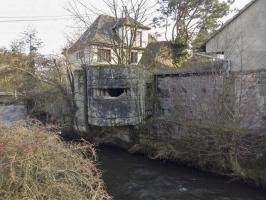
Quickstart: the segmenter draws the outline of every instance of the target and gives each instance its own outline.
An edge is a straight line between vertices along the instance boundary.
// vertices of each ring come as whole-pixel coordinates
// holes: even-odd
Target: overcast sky
[[[16,39],[20,37],[20,33],[24,31],[28,26],[33,27],[37,29],[39,36],[44,43],[44,47],[40,51],[46,54],[56,53],[60,53],[62,48],[66,44],[66,40],[65,35],[72,31],[73,23],[69,16],[70,15],[66,10],[69,0],[0,0],[0,47],[9,47],[10,43]],[[87,0],[98,8],[103,8],[104,6],[103,0]],[[236,0],[235,7],[240,9],[251,0]],[[27,21],[29,20],[37,20],[35,21]]]

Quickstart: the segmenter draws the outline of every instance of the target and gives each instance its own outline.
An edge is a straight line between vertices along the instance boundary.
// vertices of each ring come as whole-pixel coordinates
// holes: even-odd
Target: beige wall
[[[230,60],[232,64],[232,70],[234,71],[266,69],[266,0],[258,0],[232,22],[228,25],[219,33],[212,39],[207,43],[206,48],[207,53],[220,52],[224,52],[225,55],[225,59]]]
[[[111,48],[105,47],[98,47],[94,45],[91,45],[82,50],[79,51],[84,51],[84,57],[83,59],[77,58],[77,55],[78,51],[75,52],[70,54],[69,57],[70,61],[74,67],[76,69],[80,69],[80,66],[83,64],[90,64],[94,65],[105,64],[117,64],[117,58],[115,53]],[[111,63],[103,62],[99,63],[97,60],[97,54],[98,48],[105,49],[111,49],[111,54],[112,58]],[[140,30],[138,31],[142,31],[142,48],[146,48],[148,44],[148,31],[144,30]],[[131,32],[129,27],[124,27],[119,29],[119,34],[121,38],[122,36],[122,32],[128,34],[128,38],[130,38],[130,32]],[[142,50],[131,50],[134,52],[138,52],[138,62],[139,62],[142,56],[143,52]],[[139,64],[137,63],[132,63],[135,64]],[[135,46],[138,47],[140,46]]]
[[[117,64],[117,58],[115,52],[110,48],[106,47],[88,46],[84,51],[84,58],[81,59],[76,57],[77,52],[75,52],[69,55],[70,62],[71,62],[75,69],[80,69],[81,65],[84,64],[88,65],[89,64],[93,65],[108,64]],[[103,49],[110,49],[111,51],[111,56],[112,58],[111,63],[105,62],[98,62],[97,55],[98,48]],[[142,56],[143,52],[144,51],[138,50],[132,50],[132,52],[138,52],[138,62],[139,62]],[[137,63],[132,63],[135,64],[139,64]]]
[[[119,37],[121,38],[125,37],[124,38],[125,41],[127,37],[129,40],[131,37],[131,28],[126,26],[119,28],[118,33],[119,33]],[[142,32],[142,45],[140,45],[144,48],[146,48],[148,44],[148,42],[149,34],[147,30],[146,30],[139,29],[137,30]],[[138,45],[136,45],[136,47],[141,47]],[[125,35],[127,36],[122,36]]]

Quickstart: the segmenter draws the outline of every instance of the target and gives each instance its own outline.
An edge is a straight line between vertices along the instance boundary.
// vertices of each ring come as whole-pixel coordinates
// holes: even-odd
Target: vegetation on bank
[[[222,126],[189,120],[181,120],[177,121],[167,120],[152,120],[152,122],[142,129],[138,136],[139,138],[139,143],[130,149],[131,152],[140,152],[148,154],[149,158],[175,161],[182,164],[200,168],[201,169],[206,171],[231,177],[235,180],[239,179],[261,188],[266,188],[266,173],[265,169],[266,153],[265,142],[266,144],[266,134],[262,132],[258,133],[252,133],[243,129],[239,129],[231,127]],[[172,130],[177,130],[178,128],[179,132],[173,135]]]
[[[61,141],[58,136],[44,129],[43,127],[27,123],[22,123],[13,125],[6,125],[0,124],[0,199],[4,199],[8,200],[15,199],[28,199],[49,200],[59,199],[70,200],[75,199],[86,200],[106,200],[111,199],[107,193],[99,171],[97,169],[94,161],[96,156],[93,147],[89,144],[67,144]]]

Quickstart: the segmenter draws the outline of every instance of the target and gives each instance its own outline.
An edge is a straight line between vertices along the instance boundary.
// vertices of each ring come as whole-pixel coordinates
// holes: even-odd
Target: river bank
[[[198,123],[195,121],[175,121],[177,122],[154,120],[142,127],[121,127],[104,129],[95,127],[88,133],[83,133],[85,138],[91,135],[93,140],[100,144],[110,144],[122,148],[131,153],[141,153],[153,159],[172,161],[182,165],[199,169],[211,173],[229,177],[233,180],[241,181],[255,187],[265,189],[266,183],[266,150],[265,146],[266,140],[266,136],[264,132],[249,132],[244,130],[222,126],[215,126],[202,123]]]

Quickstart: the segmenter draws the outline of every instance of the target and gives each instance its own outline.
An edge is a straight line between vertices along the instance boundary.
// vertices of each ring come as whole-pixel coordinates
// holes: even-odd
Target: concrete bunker
[[[145,109],[145,74],[143,68],[132,66],[101,66],[93,67],[91,66],[87,68],[87,81],[88,113],[88,124],[91,125],[104,127],[136,125],[142,122],[146,116]]]

